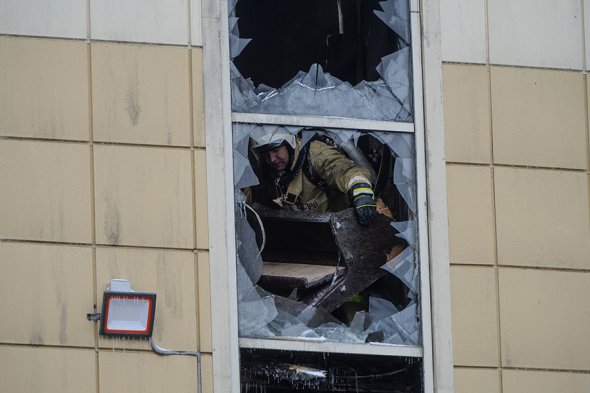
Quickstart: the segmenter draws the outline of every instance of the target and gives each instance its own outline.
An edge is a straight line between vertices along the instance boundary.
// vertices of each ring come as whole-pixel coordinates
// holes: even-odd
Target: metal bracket
[[[96,322],[100,320],[101,318],[101,313],[88,313],[86,316],[88,321],[92,321]]]

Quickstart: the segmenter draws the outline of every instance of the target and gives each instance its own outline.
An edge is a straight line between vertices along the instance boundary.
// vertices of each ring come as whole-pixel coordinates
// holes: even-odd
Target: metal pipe
[[[162,356],[170,356],[174,355],[187,356],[195,356],[197,359],[197,373],[198,389],[198,393],[202,393],[202,381],[201,358],[201,352],[197,351],[179,351],[167,349],[158,346],[153,339],[153,337],[150,337],[149,340],[150,345],[154,352]]]

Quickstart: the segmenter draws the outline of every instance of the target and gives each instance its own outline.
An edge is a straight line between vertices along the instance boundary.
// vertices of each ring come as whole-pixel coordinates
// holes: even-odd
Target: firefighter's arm
[[[310,143],[309,156],[309,161],[312,166],[315,173],[327,183],[330,188],[346,193],[356,184],[362,183],[371,184],[371,176],[368,170],[359,166],[353,161],[345,155],[337,148],[320,141],[313,141]]]
[[[336,189],[348,194],[351,206],[355,208],[358,222],[362,225],[368,225],[372,220],[376,212],[376,205],[373,191],[371,185],[371,177],[368,170],[359,166],[341,152],[335,147],[319,141],[312,141],[310,147],[310,162],[317,174],[327,183],[330,188]]]

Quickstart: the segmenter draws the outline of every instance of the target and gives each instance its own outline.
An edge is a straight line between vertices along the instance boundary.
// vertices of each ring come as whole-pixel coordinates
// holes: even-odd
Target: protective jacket
[[[285,177],[289,178],[288,184],[284,184],[284,180],[272,173],[269,167],[262,164],[260,176],[261,184],[254,189],[254,201],[270,207],[291,209],[301,211],[339,211],[349,206],[347,195],[348,190],[356,183],[371,183],[371,177],[368,170],[359,166],[333,145],[320,140],[312,140],[307,147],[301,146],[301,141],[297,139],[290,167],[290,172]],[[300,163],[299,156],[304,153],[307,149],[307,157]]]

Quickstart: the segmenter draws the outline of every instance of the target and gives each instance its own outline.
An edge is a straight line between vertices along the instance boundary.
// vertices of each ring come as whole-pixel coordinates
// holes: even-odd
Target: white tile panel
[[[74,0],[1,0],[0,5],[0,34],[5,34],[73,38],[85,38],[87,34],[87,22],[86,1]]]
[[[559,1],[551,0],[495,0],[488,3],[490,62],[496,64],[574,69],[582,69],[583,58],[582,51],[582,17],[581,2],[577,0],[563,0]]]
[[[201,7],[201,0],[190,0],[191,12],[191,45],[198,46],[202,46],[203,44],[202,36]]]
[[[103,0],[91,0],[91,38],[103,40],[139,42],[172,44],[188,44],[188,0],[127,0],[123,1]]]
[[[590,0],[583,0],[584,11],[584,15],[585,37],[585,57],[586,61],[585,62],[586,70],[590,69]]]
[[[443,61],[463,62],[472,63],[486,63],[486,59],[485,4],[484,0],[441,0],[441,23],[442,53]]]
[[[90,149],[86,144],[63,143],[21,140],[4,140],[0,139],[0,238],[25,240],[82,243],[92,242],[91,229]]]

